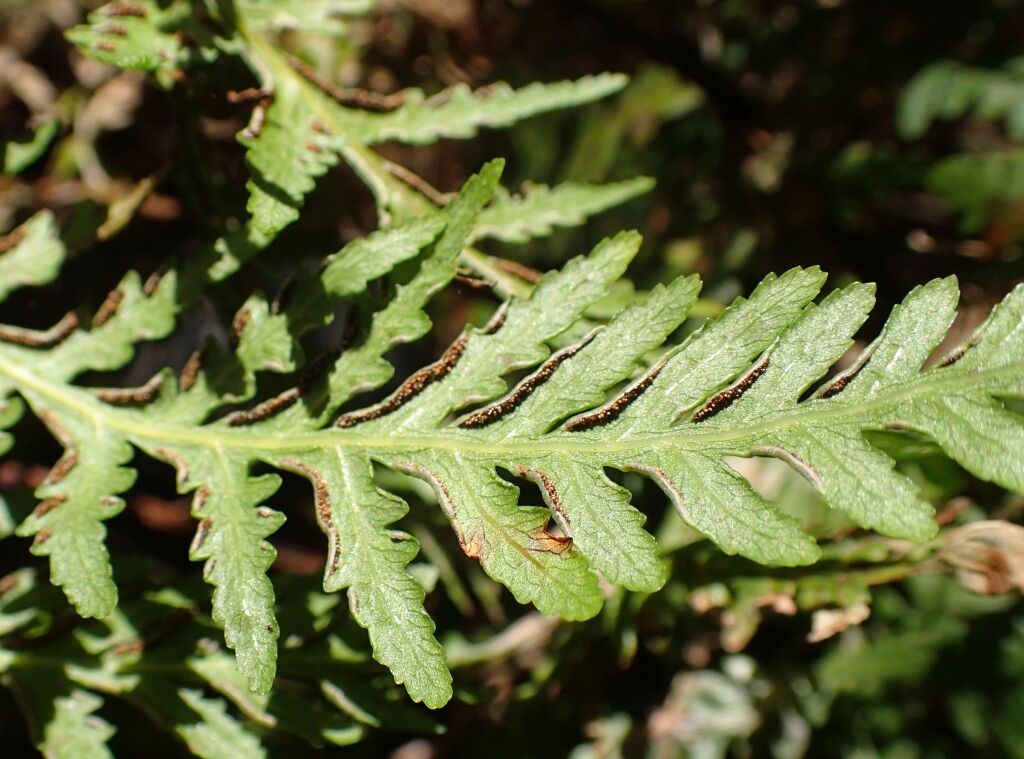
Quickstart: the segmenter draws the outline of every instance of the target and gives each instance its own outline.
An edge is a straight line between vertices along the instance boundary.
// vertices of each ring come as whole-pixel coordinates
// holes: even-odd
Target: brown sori
[[[566,431],[580,431],[607,424],[613,421],[621,415],[624,410],[648,389],[660,373],[663,365],[659,364],[650,369],[644,377],[629,387],[610,403],[594,412],[577,418],[565,426]]]
[[[944,368],[954,364],[964,357],[964,355],[980,341],[971,341],[959,347],[944,359],[938,366],[938,368]]]
[[[80,321],[78,314],[72,311],[67,313],[56,325],[45,331],[32,330],[0,324],[0,341],[16,344],[32,348],[51,348],[57,345],[70,336],[79,325]]]
[[[207,348],[204,346],[193,353],[187,361],[182,370],[179,379],[179,385],[182,391],[187,391],[192,388],[197,380],[205,359]]]
[[[141,405],[151,402],[159,393],[163,380],[163,374],[157,374],[144,385],[135,388],[113,389],[106,389],[97,392],[97,397],[102,401],[116,405]]]
[[[286,390],[276,396],[258,404],[250,410],[240,410],[227,415],[223,420],[230,426],[243,426],[255,423],[270,417],[295,404],[313,382],[321,376],[330,364],[330,359],[336,354],[330,353],[324,353],[308,365],[300,375],[296,386]]]
[[[25,226],[20,226],[5,236],[0,236],[0,255],[8,252],[18,245],[25,237],[26,233]]]
[[[337,571],[340,559],[341,536],[333,520],[333,513],[328,486],[321,473],[312,467],[296,459],[290,457],[281,460],[282,464],[294,470],[302,472],[310,480],[314,487],[315,504],[318,521],[323,531],[330,536],[330,553],[328,563],[330,574]]]
[[[511,413],[545,382],[563,362],[577,354],[594,336],[590,335],[581,343],[557,351],[532,374],[522,380],[504,399],[471,414],[459,422],[459,426],[466,428],[482,427],[493,423]]]
[[[467,343],[467,336],[462,336],[449,346],[440,359],[432,364],[419,370],[412,375],[390,396],[377,405],[341,415],[335,423],[337,427],[348,428],[362,422],[378,418],[393,412],[409,401],[431,384],[445,377],[454,367],[464,351]]]
[[[731,405],[742,396],[767,369],[769,365],[769,358],[766,357],[759,365],[752,370],[735,385],[720,392],[707,401],[704,406],[693,414],[692,421],[698,423],[707,420]]]
[[[251,318],[251,314],[249,310],[243,307],[237,311],[232,321],[229,339],[230,346],[233,350],[238,348],[244,331]]]
[[[124,298],[124,293],[118,288],[114,288],[107,296],[96,312],[92,320],[92,327],[100,327],[111,319],[116,313]]]

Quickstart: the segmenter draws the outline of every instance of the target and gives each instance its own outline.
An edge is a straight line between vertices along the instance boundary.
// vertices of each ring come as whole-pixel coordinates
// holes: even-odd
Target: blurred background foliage
[[[830,0],[383,0],[371,15],[351,22],[341,38],[297,29],[283,34],[284,45],[329,81],[385,94],[413,85],[432,92],[458,82],[527,84],[607,71],[626,72],[632,81],[618,96],[583,108],[539,117],[505,131],[419,149],[386,146],[382,151],[444,192],[452,190],[488,157],[507,156],[506,185],[656,177],[654,190],[578,228],[515,249],[487,248],[531,268],[550,269],[620,228],[638,228],[646,239],[632,276],[638,289],[692,271],[705,278],[705,316],[773,271],[818,263],[840,284],[857,279],[879,283],[879,306],[864,339],[908,289],[933,277],[957,274],[963,289],[962,312],[951,339],[960,340],[1024,274],[1024,7],[1016,0],[955,3]],[[692,533],[641,479],[615,473],[650,519],[673,566],[668,587],[652,597],[616,591],[598,619],[565,625],[519,607],[456,553],[442,516],[418,483],[392,475],[414,505],[405,527],[422,541],[422,572],[437,589],[427,598],[457,674],[457,699],[435,718],[447,732],[417,737],[399,730],[371,730],[351,754],[414,759],[456,756],[691,757],[1024,757],[1024,501],[967,476],[926,440],[880,432],[876,440],[934,501],[943,531],[923,547],[861,534],[824,508],[812,489],[777,461],[754,459],[734,462],[755,487],[804,520],[823,543],[826,560],[802,570],[769,570],[717,552]],[[225,59],[194,78],[150,80],[85,59],[62,36],[95,5],[77,0],[1,0],[0,13],[0,234],[43,207],[54,210],[74,258],[60,281],[36,294],[17,293],[0,309],[0,320],[46,327],[75,303],[99,302],[127,267],[149,272],[167,255],[187,256],[245,207],[243,153],[235,138],[249,114],[222,94],[247,81],[237,62]],[[239,276],[213,290],[188,318],[195,329],[213,329],[255,287],[272,293],[295,262],[322,256],[375,227],[372,197],[346,169],[336,169],[319,182],[301,219]],[[195,576],[185,560],[192,524],[168,472],[139,457],[140,481],[124,514],[110,523],[112,544],[123,554],[148,555],[163,577]],[[295,480],[280,494],[291,518],[279,535],[275,583],[317,582],[323,551],[305,488]],[[13,456],[0,466],[0,495],[13,515],[30,509],[30,493],[60,452],[37,423],[24,421]],[[436,303],[436,335],[410,352],[407,367],[435,354],[487,298],[470,287],[455,287]],[[184,747],[147,743],[146,716],[133,729],[122,728],[111,743],[120,755],[179,756]],[[145,348],[127,380],[148,377],[168,355],[186,357],[195,343],[187,327],[157,353]],[[32,746],[6,692],[0,698],[0,741],[16,755]],[[0,571],[13,572],[28,556],[24,541],[10,537],[0,553]],[[283,755],[292,749],[277,735],[269,743]]]

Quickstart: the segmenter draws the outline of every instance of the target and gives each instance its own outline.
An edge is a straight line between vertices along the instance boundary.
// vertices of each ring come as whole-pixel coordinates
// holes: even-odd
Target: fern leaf
[[[315,488],[318,520],[329,541],[324,587],[328,592],[347,588],[350,607],[356,620],[368,630],[376,659],[390,668],[397,682],[405,685],[412,698],[434,708],[442,707],[451,697],[451,676],[446,667],[444,650],[434,637],[434,623],[423,608],[424,589],[406,570],[406,566],[419,552],[418,542],[408,534],[386,528],[405,514],[407,508],[403,501],[375,488],[370,459],[338,450],[298,459],[282,458],[277,463],[309,478]]]
[[[412,221],[405,225],[372,233],[368,237],[356,240],[325,260],[319,272],[312,274],[301,272],[291,291],[287,293],[287,317],[291,333],[300,335],[309,329],[331,323],[334,305],[343,298],[355,296],[364,291],[368,283],[386,274],[396,265],[412,258],[433,242],[445,227],[446,217],[440,214]]]
[[[967,66],[954,61],[939,61],[919,72],[908,85],[901,99],[897,120],[899,131],[906,138],[911,139],[921,137],[934,121],[960,118],[970,113],[975,118],[986,121],[1005,119],[1008,135],[1017,139],[1024,137],[1024,57],[1008,60],[1000,69],[989,69]]]
[[[471,138],[480,127],[503,127],[540,113],[573,106],[609,95],[625,86],[625,76],[608,74],[552,84],[534,84],[517,91],[502,83],[474,92],[460,84],[428,99],[419,90],[407,90],[396,97],[404,103],[391,112],[378,113],[344,105],[333,90],[302,65],[290,63],[259,35],[243,28],[242,37],[259,65],[255,68],[272,100],[268,108],[258,109],[253,122],[240,138],[247,149],[247,160],[253,173],[248,207],[257,236],[272,236],[296,218],[305,196],[314,188],[316,178],[342,159],[364,180],[374,194],[384,225],[433,212],[435,205],[419,186],[406,183],[370,146],[391,140],[420,145],[444,138]]]
[[[0,173],[9,176],[15,176],[31,166],[44,155],[62,127],[59,119],[51,118],[43,122],[20,138],[0,138]]]
[[[260,759],[266,756],[266,752],[256,735],[245,730],[243,726],[228,713],[222,701],[204,698],[201,692],[188,689],[180,689],[179,696],[202,719],[198,723],[180,726],[178,730],[184,739],[193,755],[206,759],[225,759],[242,756]]]
[[[207,56],[212,41],[209,30],[198,21],[197,10],[191,0],[174,0],[168,3],[151,0],[131,0],[131,2],[110,2],[89,14],[88,23],[68,29],[66,37],[84,53],[104,63],[127,69],[136,69],[156,74],[159,81],[166,86],[173,82],[172,71],[189,66],[195,58]]]
[[[213,598],[213,618],[223,628],[227,645],[235,650],[239,670],[248,680],[250,687],[257,692],[267,692],[273,683],[279,630],[274,611],[274,591],[266,572],[277,553],[265,539],[285,522],[282,513],[260,505],[279,488],[280,480],[275,476],[252,477],[247,473],[248,461],[222,452],[212,461],[204,449],[196,449],[193,456],[177,449],[172,455],[178,463],[178,479],[182,489],[197,487],[192,508],[193,515],[200,521],[190,552],[190,559],[205,560],[204,578],[215,587]],[[214,489],[191,483],[217,483]]]
[[[444,231],[414,277],[406,284],[399,287],[393,300],[383,309],[375,314],[368,334],[360,346],[344,353],[332,369],[327,382],[328,404],[321,418],[326,418],[343,403],[358,393],[373,389],[387,382],[394,372],[390,364],[382,358],[385,352],[396,345],[417,339],[429,331],[431,322],[422,309],[431,296],[451,281],[456,272],[456,260],[469,239],[480,212],[492,195],[504,166],[504,161],[492,161],[481,169],[478,175],[468,180],[458,198],[445,209],[447,224]]]
[[[19,535],[35,537],[32,547],[33,553],[50,557],[51,581],[62,587],[80,614],[87,617],[103,617],[114,611],[117,603],[117,591],[105,543],[106,530],[101,522],[113,517],[123,509],[123,501],[112,494],[124,492],[135,482],[134,472],[121,466],[131,459],[132,449],[122,437],[110,434],[102,425],[90,425],[85,419],[69,419],[60,423],[46,416],[51,430],[66,447],[65,455],[36,493],[42,501],[17,530]]]
[[[0,300],[4,299],[13,291],[25,286],[47,284],[55,278],[65,258],[64,248],[57,235],[53,214],[42,210],[8,235],[0,239]]]
[[[222,651],[217,651],[205,656],[191,658],[188,667],[209,686],[221,694],[236,707],[253,725],[266,729],[276,729],[299,736],[311,745],[318,746],[326,744],[345,745],[358,741],[363,736],[363,730],[348,717],[335,710],[325,711],[310,708],[311,704],[304,694],[277,691],[272,694],[253,693],[248,687],[245,677],[240,673],[230,655]],[[311,673],[316,678],[323,677],[323,671]],[[320,666],[331,666],[329,660]]]
[[[960,226],[966,234],[977,234],[992,222],[1012,215],[1015,204],[1024,198],[1024,150],[1014,148],[1006,150],[996,150],[956,154],[940,160],[929,169],[926,180],[928,189],[942,197],[954,209],[962,214]]]
[[[728,552],[786,567],[814,562],[820,551],[796,519],[782,514],[727,463],[727,456],[773,455],[806,477],[831,505],[859,525],[894,537],[923,541],[935,533],[931,507],[864,432],[892,427],[926,433],[967,470],[1012,489],[1024,491],[1024,466],[1012,452],[1024,436],[1024,425],[996,399],[1024,395],[1024,287],[1012,292],[968,342],[933,366],[926,364],[955,315],[957,289],[953,279],[936,281],[915,290],[894,310],[878,338],[844,374],[822,382],[866,319],[874,301],[872,287],[854,283],[814,303],[825,280],[821,271],[796,269],[771,277],[675,347],[665,346],[697,298],[697,279],[685,278],[656,289],[599,328],[573,340],[585,311],[620,277],[639,246],[638,234],[621,234],[543,278],[528,298],[512,298],[484,328],[469,327],[437,361],[407,377],[393,394],[373,405],[350,408],[356,394],[382,386],[394,372],[383,357],[388,348],[427,332],[426,300],[453,277],[454,265],[497,181],[501,163],[486,166],[436,220],[389,231],[324,266],[323,302],[312,311],[296,306],[297,324],[322,324],[329,304],[422,249],[418,272],[397,288],[358,344],[343,353],[320,386],[297,386],[288,409],[268,407],[203,425],[169,411],[196,390],[170,390],[139,408],[106,403],[95,392],[74,387],[24,347],[0,344],[0,372],[46,420],[58,420],[71,437],[105,434],[120,447],[102,458],[116,468],[129,443],[176,465],[182,490],[196,490],[194,510],[200,523],[193,549],[214,586],[214,618],[223,626],[246,683],[264,693],[273,681],[276,632],[273,588],[265,574],[274,554],[266,540],[284,519],[264,503],[277,488],[277,476],[250,474],[257,462],[298,473],[311,482],[318,520],[329,541],[325,589],[348,589],[353,616],[368,629],[374,653],[416,699],[436,708],[450,697],[450,681],[432,621],[423,609],[424,591],[407,570],[418,544],[392,525],[405,514],[405,504],[377,487],[372,475],[375,462],[420,477],[432,486],[463,550],[522,601],[573,620],[594,615],[603,602],[596,572],[629,589],[655,591],[666,579],[656,543],[624,490],[607,478],[606,469],[638,472],[661,486],[684,520]],[[251,349],[225,355],[221,370],[212,368],[204,403],[213,404],[214,373],[251,378],[258,369],[280,370],[293,354],[279,326],[257,328]],[[518,488],[501,475],[535,482],[545,502],[520,506]],[[268,325],[292,318],[289,307],[275,314],[252,302]],[[386,240],[405,243],[376,263],[371,254]],[[244,393],[222,396],[222,402],[248,397],[255,382],[236,380]],[[117,475],[104,469],[95,475],[108,493]],[[352,272],[353,289],[344,290],[342,271]],[[509,373],[527,372],[510,390]]]
[[[400,703],[381,709],[373,703],[392,704],[395,688],[387,683],[387,671],[368,662],[369,656],[356,639],[341,647],[338,635],[350,638],[352,624],[336,613],[340,598],[318,593],[310,580],[292,578],[281,585],[282,627],[294,645],[282,651],[282,664],[292,686],[269,695],[252,694],[230,655],[208,639],[212,621],[199,610],[205,605],[192,588],[146,586],[147,567],[118,566],[119,572],[144,593],[124,601],[113,615],[67,627],[63,597],[28,568],[6,577],[0,589],[0,629],[4,647],[0,649],[0,687],[12,689],[34,728],[35,738],[50,756],[102,755],[113,728],[91,714],[103,702],[122,702],[146,713],[155,727],[180,737],[195,755],[217,759],[261,754],[263,733],[274,730],[293,734],[312,747],[353,744],[362,738],[365,730],[350,714],[359,714],[361,721],[417,732],[436,732],[429,718]]]
[[[33,403],[57,439],[64,445],[66,452],[36,493],[43,501],[18,528],[18,535],[35,537],[32,552],[51,557],[51,575],[83,616],[102,617],[112,612],[117,605],[117,592],[104,542],[106,531],[101,522],[121,512],[124,503],[116,497],[134,484],[134,472],[121,466],[132,458],[132,448],[121,435],[113,434],[99,419],[86,416],[58,417],[45,412],[49,400],[44,393],[23,388],[23,395]],[[118,368],[131,358],[136,341],[163,337],[173,326],[174,276],[165,277],[149,297],[133,272],[124,279],[109,302],[116,302],[93,331],[74,330],[48,352],[16,347],[22,371],[30,368],[45,375],[70,379],[87,370],[108,370]]]
[[[550,235],[554,226],[578,226],[590,217],[648,191],[653,187],[654,181],[645,177],[601,185],[567,182],[552,188],[543,185],[531,186],[519,197],[500,192],[494,203],[483,211],[474,234],[474,240],[490,238],[512,243],[525,243],[532,239]]]
[[[215,282],[233,273],[296,219],[305,197],[314,188],[316,179],[342,159],[364,180],[374,194],[383,227],[433,213],[444,199],[411,173],[387,161],[371,149],[371,145],[393,140],[422,144],[444,138],[470,138],[480,127],[502,127],[539,113],[578,105],[615,92],[625,84],[625,76],[606,74],[547,85],[537,83],[515,91],[503,82],[474,91],[461,84],[427,99],[420,90],[408,90],[388,98],[401,105],[383,114],[365,109],[299,61],[288,59],[260,33],[287,28],[310,28],[337,35],[346,31],[341,17],[366,12],[371,4],[360,0],[320,0],[300,5],[289,0],[247,0],[212,12],[221,27],[216,41],[189,0],[178,0],[168,5],[147,1],[138,3],[110,3],[89,16],[89,24],[69,30],[68,37],[86,54],[108,63],[151,71],[164,86],[170,86],[182,68],[214,60],[217,50],[239,49],[261,83],[264,96],[256,105],[249,126],[239,134],[252,175],[247,184],[249,219],[238,229],[227,232],[210,248],[213,259],[203,269],[203,278]],[[609,187],[606,192],[580,184],[549,191],[537,191],[526,205],[512,201],[495,210],[493,223],[477,235],[521,241],[551,232],[552,225],[579,224],[583,219],[643,190],[640,182]],[[461,254],[465,265],[505,280],[509,276],[487,266],[485,257],[469,249]],[[524,223],[524,212],[537,211],[530,223]]]
[[[627,78],[619,74],[600,74],[551,84],[535,83],[516,90],[501,82],[475,92],[463,83],[453,86],[429,98],[420,90],[410,89],[402,92],[403,105],[388,113],[359,112],[346,115],[345,122],[354,137],[369,145],[392,141],[415,145],[429,144],[440,138],[464,139],[474,136],[481,127],[503,127],[540,113],[575,106],[608,96],[625,86]]]
[[[46,726],[43,742],[40,747],[45,756],[57,759],[112,759],[113,755],[105,744],[114,733],[114,729],[104,720],[93,713],[104,703],[98,696],[82,691],[75,691],[68,696],[55,699],[53,719]]]

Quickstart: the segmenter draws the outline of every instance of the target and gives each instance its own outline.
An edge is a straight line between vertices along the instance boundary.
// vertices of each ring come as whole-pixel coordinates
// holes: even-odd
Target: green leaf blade
[[[418,552],[418,543],[409,534],[386,529],[408,511],[404,502],[377,489],[373,482],[371,463],[366,457],[340,452],[316,456],[304,455],[303,460],[282,459],[282,465],[308,478],[314,486],[319,524],[329,539],[328,559],[324,580],[325,591],[332,592],[347,588],[351,611],[359,624],[368,629],[375,658],[390,669],[397,683],[404,684],[410,696],[432,708],[440,708],[452,698],[451,676],[447,668],[444,650],[434,637],[434,623],[423,607],[425,595],[423,588],[405,568]]]

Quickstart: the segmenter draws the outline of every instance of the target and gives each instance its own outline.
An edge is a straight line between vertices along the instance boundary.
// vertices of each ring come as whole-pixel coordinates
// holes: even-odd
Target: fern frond
[[[71,28],[66,33],[67,38],[86,54],[104,63],[127,69],[135,69],[152,73],[163,86],[170,86],[174,80],[174,72],[188,67],[198,60],[210,60],[213,56],[213,34],[200,20],[200,14],[193,0],[174,0],[168,3],[155,0],[119,0],[105,4],[88,15],[87,24]]]
[[[294,735],[312,747],[353,744],[363,737],[366,726],[388,725],[411,732],[432,733],[437,728],[427,716],[400,702],[381,709],[395,689],[386,671],[369,661],[369,655],[352,637],[351,623],[337,613],[340,599],[319,593],[305,580],[281,588],[282,624],[293,643],[301,641],[304,647],[282,653],[282,666],[292,686],[269,697],[249,692],[230,655],[210,640],[211,620],[200,611],[203,604],[193,591],[163,586],[124,601],[113,615],[67,628],[60,596],[30,569],[4,577],[0,594],[0,685],[12,691],[29,719],[41,750],[49,757],[112,756],[107,743],[116,728],[95,714],[108,701],[123,701],[146,713],[155,726],[182,740],[195,755],[215,759],[263,755],[262,732],[273,729]],[[119,567],[137,584],[145,567]]]
[[[650,190],[655,182],[645,176],[601,185],[567,182],[552,188],[545,185],[530,186],[520,195],[512,195],[500,188],[494,202],[483,211],[474,232],[473,239],[495,239],[511,243],[524,243],[534,239],[550,235],[556,226],[575,226],[583,224],[588,218]]]
[[[955,61],[940,61],[929,66],[917,74],[907,87],[900,101],[897,124],[901,134],[908,139],[920,137],[934,121],[958,119],[970,113],[976,119],[987,121],[1005,119],[1007,131],[1014,139],[1024,138],[1024,58],[1015,58],[1006,62],[1001,68],[991,69],[968,66]]]
[[[245,730],[239,722],[228,713],[224,701],[205,698],[200,690],[182,689],[177,693],[182,701],[197,714],[200,721],[194,724],[182,724],[179,731],[192,754],[203,759],[211,759],[218,757],[242,756],[262,759],[267,755],[257,735]]]
[[[65,250],[57,235],[53,215],[48,211],[40,211],[9,234],[0,238],[0,300],[4,299],[13,291],[22,287],[47,284],[56,277],[65,258]]]
[[[421,90],[412,89],[401,92],[402,105],[390,112],[380,113],[365,111],[345,114],[342,119],[350,133],[362,143],[370,145],[393,141],[414,145],[430,144],[441,138],[462,139],[474,136],[481,127],[505,127],[539,113],[581,105],[607,96],[623,88],[628,80],[619,74],[601,74],[576,80],[549,84],[534,83],[517,90],[502,82],[474,91],[465,85],[455,85],[428,98]]]
[[[929,169],[926,180],[928,189],[940,195],[954,209],[962,214],[961,227],[965,233],[976,234],[994,219],[1013,214],[1015,205],[1024,199],[1024,149],[1007,149],[955,154],[939,161]]]
[[[47,150],[60,130],[61,124],[60,120],[56,118],[49,118],[25,134],[13,138],[7,137],[0,138],[0,174],[8,176],[16,176],[34,164]]]
[[[421,145],[443,138],[469,138],[482,127],[504,127],[539,113],[575,106],[613,93],[626,84],[622,75],[602,75],[548,85],[534,84],[517,91],[502,83],[474,92],[459,84],[428,99],[419,90],[406,90],[393,98],[403,103],[390,112],[380,113],[346,105],[303,64],[289,61],[256,33],[242,31],[253,59],[260,61],[255,74],[264,78],[263,87],[271,96],[270,106],[257,112],[256,119],[240,137],[247,148],[247,160],[253,172],[248,210],[261,233],[270,235],[296,219],[304,198],[313,189],[316,179],[341,159],[348,163],[373,191],[382,221],[387,224],[432,212],[436,206],[417,183],[409,184],[405,176],[369,148],[389,140]]]
[[[135,473],[121,466],[132,457],[132,449],[123,438],[106,436],[102,425],[82,416],[65,420],[43,414],[42,418],[66,448],[65,456],[36,492],[43,501],[18,529],[19,535],[34,536],[33,552],[52,557],[52,580],[63,587],[82,615],[102,617],[115,610],[117,595],[104,542],[106,532],[101,523],[123,509],[123,502],[115,496],[132,486]],[[176,286],[173,273],[163,277],[148,294],[136,273],[129,273],[93,317],[91,331],[76,329],[78,317],[66,318],[52,330],[42,333],[0,327],[0,336],[20,345],[10,345],[20,369],[69,380],[88,370],[102,371],[120,368],[132,357],[136,342],[164,337],[174,326]],[[0,289],[4,294],[23,282],[40,283],[52,278],[65,255],[50,217],[41,215],[27,222],[25,237],[10,254],[14,265]],[[33,392],[23,387],[25,399]]]
[[[249,125],[239,135],[252,176],[247,184],[249,217],[240,228],[227,232],[211,246],[214,258],[206,268],[207,277],[215,282],[233,273],[294,221],[318,178],[342,159],[373,191],[382,227],[435,213],[447,198],[407,170],[382,158],[372,147],[388,140],[420,145],[446,138],[471,138],[481,127],[506,127],[534,115],[586,103],[621,89],[626,80],[622,75],[606,74],[550,84],[536,83],[515,91],[503,82],[473,91],[461,84],[430,97],[415,88],[388,96],[385,112],[368,109],[360,96],[350,97],[298,60],[287,57],[262,34],[288,28],[307,28],[338,35],[346,33],[342,17],[367,12],[370,3],[359,0],[324,0],[299,4],[286,0],[248,0],[234,4],[230,13],[210,8],[205,24],[198,21],[206,12],[187,0],[164,6],[148,0],[142,3],[111,2],[90,15],[89,23],[67,32],[84,54],[108,63],[150,71],[167,87],[182,68],[213,60],[218,52],[238,52],[262,85]],[[493,236],[515,243],[552,232],[552,225],[579,225],[588,217],[648,189],[646,179],[600,188],[578,185],[538,190],[526,203],[500,202],[492,215],[492,223],[479,227],[475,239]],[[501,293],[517,292],[513,279],[471,248],[460,252],[464,264],[497,281]],[[537,212],[528,222],[526,212]]]
[[[967,343],[932,366],[926,363],[956,315],[957,287],[951,278],[916,288],[893,312],[881,333],[845,373],[821,383],[870,313],[873,288],[855,283],[815,302],[826,278],[818,269],[796,269],[769,278],[677,346],[666,345],[696,300],[700,283],[691,276],[656,289],[580,340],[563,341],[624,271],[640,245],[636,233],[620,234],[542,278],[528,298],[511,298],[484,327],[468,327],[436,362],[411,374],[381,402],[353,408],[356,395],[382,386],[394,373],[384,353],[427,332],[426,301],[453,278],[456,262],[499,178],[500,162],[487,166],[440,215],[377,234],[324,264],[320,280],[299,280],[295,292],[316,293],[271,310],[260,300],[249,301],[254,343],[246,348],[244,328],[234,353],[220,349],[179,388],[172,379],[134,406],[68,383],[79,368],[106,364],[68,349],[59,372],[51,351],[0,343],[0,374],[80,457],[74,468],[59,464],[39,494],[52,502],[19,528],[24,533],[73,529],[91,542],[51,554],[53,573],[74,600],[81,589],[66,568],[98,557],[109,499],[131,479],[120,466],[134,446],[176,466],[182,491],[196,491],[192,509],[200,524],[191,551],[215,586],[213,612],[249,686],[264,694],[273,680],[277,635],[273,589],[265,573],[275,553],[267,541],[284,517],[265,504],[279,485],[277,475],[252,476],[256,463],[297,473],[311,482],[318,522],[328,538],[325,589],[347,589],[353,616],[368,629],[375,654],[416,699],[436,708],[450,697],[450,677],[423,603],[424,591],[406,568],[419,549],[412,537],[392,527],[407,507],[373,481],[374,463],[420,477],[432,486],[464,552],[519,599],[547,613],[579,620],[594,615],[603,603],[596,572],[627,589],[653,592],[665,582],[665,563],[626,491],[608,478],[607,468],[640,473],[660,485],[686,522],[724,549],[766,564],[789,566],[814,562],[820,550],[796,519],[781,513],[727,463],[727,456],[773,456],[792,466],[855,524],[906,540],[923,541],[935,533],[931,506],[863,432],[880,429],[910,429],[929,435],[956,461],[981,478],[1024,492],[1024,467],[1014,452],[1024,439],[1024,424],[998,400],[1024,395],[1024,289],[1014,290]],[[201,425],[219,407],[253,397],[256,371],[299,364],[291,337],[328,321],[336,301],[419,254],[418,267],[320,381],[301,381],[287,393]],[[501,473],[537,483],[545,503],[520,506],[517,489]],[[81,468],[90,480],[73,488],[54,481]],[[125,297],[116,319],[149,302]],[[510,390],[510,372],[527,372]],[[156,317],[131,316],[137,327]]]
[[[54,718],[46,727],[42,748],[46,755],[61,759],[112,759],[113,755],[106,746],[106,742],[112,737],[115,731],[109,724],[94,713],[104,703],[98,696],[75,689],[67,696],[57,698],[54,702]]]

